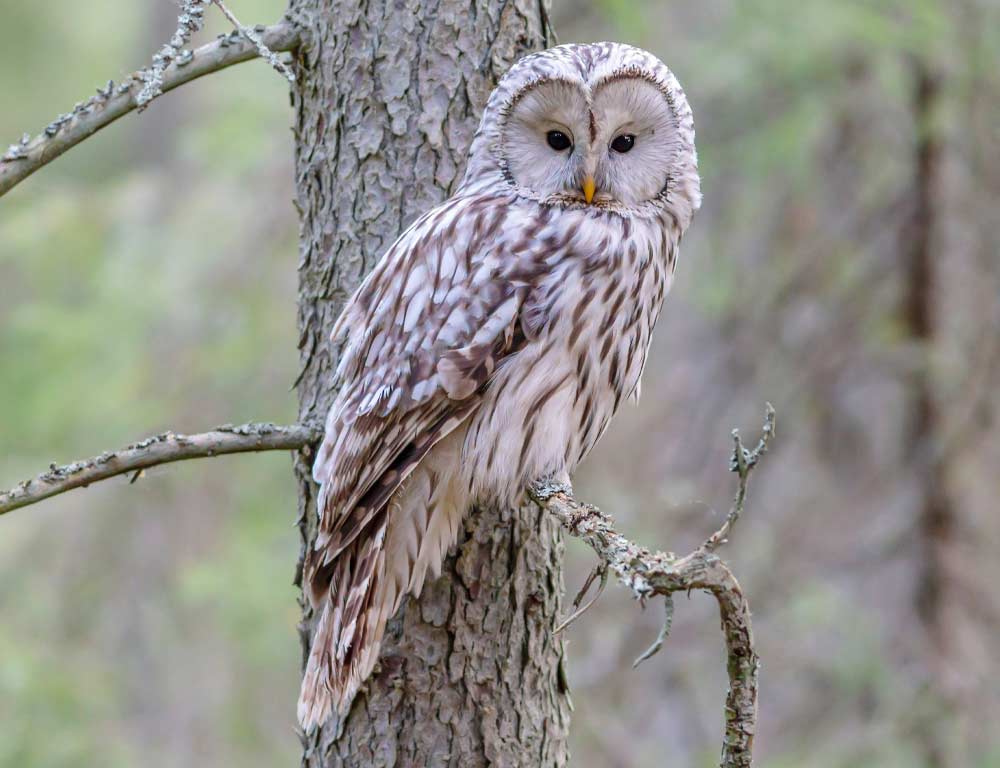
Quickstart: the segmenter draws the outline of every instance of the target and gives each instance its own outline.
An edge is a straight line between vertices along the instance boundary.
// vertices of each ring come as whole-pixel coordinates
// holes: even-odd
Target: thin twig
[[[137,109],[142,110],[155,98],[162,93],[163,78],[166,68],[172,63],[186,58],[191,53],[184,48],[193,35],[201,29],[204,23],[204,7],[207,0],[183,0],[176,29],[170,40],[153,57],[152,66],[139,71],[136,75],[144,84],[136,97]]]
[[[612,573],[641,601],[659,595],[665,598],[676,592],[706,590],[714,596],[719,605],[728,661],[727,666],[730,685],[725,708],[725,733],[720,766],[724,768],[748,768],[752,763],[752,750],[757,718],[758,660],[754,645],[749,605],[735,576],[714,551],[725,540],[744,508],[749,477],[768,448],[775,429],[774,409],[768,404],[762,436],[753,450],[745,450],[738,436],[734,435],[733,471],[737,473],[739,480],[733,507],[722,526],[694,552],[680,558],[671,553],[653,552],[630,541],[616,531],[612,519],[595,506],[577,502],[569,485],[551,481],[538,481],[529,488],[529,496],[544,510],[554,515],[566,531],[588,544]],[[663,626],[656,642],[637,662],[657,651],[669,632],[673,616],[672,606],[668,602]]]
[[[146,468],[177,461],[228,454],[277,450],[298,450],[316,442],[323,436],[320,427],[300,424],[281,426],[269,423],[249,423],[240,426],[224,425],[204,433],[187,435],[165,432],[113,452],[106,452],[96,457],[61,466],[52,463],[47,471],[32,479],[24,481],[8,491],[0,493],[0,515],[68,491],[119,475],[133,473],[130,483],[134,483]]]
[[[605,589],[608,578],[608,570],[605,563],[599,562],[590,573],[573,602],[574,612],[555,627],[552,634],[559,634],[573,623],[594,605]],[[597,591],[592,599],[581,607],[581,603],[593,582],[599,575],[600,581]]]
[[[264,42],[259,35],[266,30],[263,26],[253,28],[243,25],[227,7],[222,0],[211,0],[234,26],[255,46],[259,56],[267,61],[277,71],[291,83],[295,82],[296,78],[292,71]]]
[[[738,485],[732,506],[723,525],[701,546],[710,552],[726,542],[733,526],[742,514],[747,496],[750,473],[756,466],[759,460],[767,451],[775,432],[775,410],[769,402],[765,407],[765,420],[760,439],[754,449],[750,451],[744,448],[738,429],[733,431],[734,450],[730,462],[730,470],[738,474]]]
[[[665,617],[659,633],[651,646],[636,658],[633,663],[633,669],[637,668],[641,663],[647,660],[659,652],[663,644],[669,635],[672,625],[674,610],[674,603],[672,594],[663,595],[664,601]]]
[[[0,157],[0,196],[65,152],[108,125],[139,107],[138,94],[145,81],[140,71],[132,74],[119,84],[110,81],[88,100],[78,103],[71,112],[58,116],[33,140],[27,133]],[[174,60],[163,71],[160,90],[166,92],[200,77],[255,58],[260,55],[253,44],[236,32],[231,36],[224,36]],[[292,51],[299,45],[299,32],[289,20],[266,28],[258,35],[270,51]]]

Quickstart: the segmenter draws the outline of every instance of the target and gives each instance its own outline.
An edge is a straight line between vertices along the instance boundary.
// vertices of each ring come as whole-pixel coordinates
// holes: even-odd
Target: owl
[[[419,595],[426,580],[436,578],[466,514],[477,504],[516,504],[529,482],[549,475],[567,479],[599,439],[624,400],[638,397],[651,334],[675,269],[680,241],[701,201],[692,114],[680,85],[665,65],[648,52],[617,42],[561,46],[520,59],[493,90],[472,143],[465,177],[451,198],[415,221],[388,250],[347,303],[331,335],[344,344],[334,383],[339,386],[312,471],[318,485],[318,533],[305,561],[305,589],[318,617],[302,685],[297,717],[306,730],[347,709],[377,660],[385,626],[407,595]]]

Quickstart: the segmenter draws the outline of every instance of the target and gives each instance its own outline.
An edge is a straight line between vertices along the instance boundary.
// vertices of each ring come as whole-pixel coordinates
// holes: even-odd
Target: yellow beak
[[[592,202],[596,189],[596,185],[593,177],[588,175],[583,182],[582,189],[585,199],[588,204]]]

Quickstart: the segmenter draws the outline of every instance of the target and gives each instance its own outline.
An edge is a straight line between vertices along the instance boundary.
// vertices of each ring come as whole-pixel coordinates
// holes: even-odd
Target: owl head
[[[627,44],[605,43],[563,45],[523,58],[508,71],[491,95],[473,144],[463,188],[492,189],[505,185],[516,194],[549,205],[611,211],[626,215],[671,215],[684,230],[701,200],[692,114],[682,88],[667,67],[652,54]]]

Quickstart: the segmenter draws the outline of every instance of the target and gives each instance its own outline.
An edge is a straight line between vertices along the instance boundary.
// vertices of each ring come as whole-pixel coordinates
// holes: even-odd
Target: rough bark
[[[410,220],[443,199],[458,182],[483,105],[497,78],[521,55],[548,44],[544,5],[534,2],[438,0],[361,3],[333,0],[290,0],[290,14],[302,33],[294,86],[297,204],[301,215],[299,320],[302,369],[297,383],[302,420],[322,419],[331,400],[330,379],[337,352],[327,340],[344,300]],[[469,517],[455,555],[419,600],[409,600],[388,628],[379,666],[343,721],[332,721],[306,741],[303,764],[307,766],[556,766],[566,764],[569,709],[561,642],[551,631],[560,611],[562,543],[557,522],[530,505],[518,510],[480,510]],[[303,548],[315,534],[314,488],[309,479],[309,456],[303,454],[296,467]],[[303,653],[308,649],[312,616],[303,603]]]

